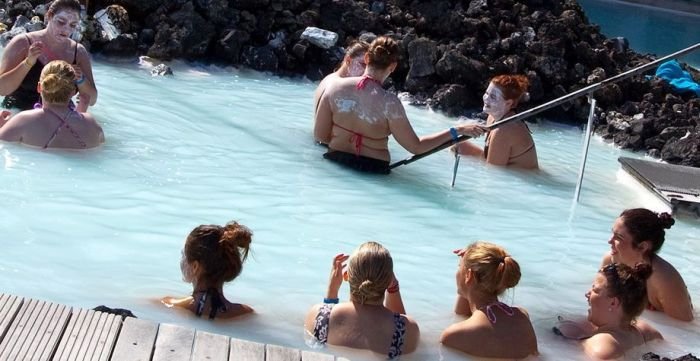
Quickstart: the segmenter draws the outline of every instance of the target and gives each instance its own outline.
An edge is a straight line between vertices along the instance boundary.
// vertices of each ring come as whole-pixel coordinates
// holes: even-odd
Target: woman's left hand
[[[11,111],[5,110],[4,109],[0,111],[0,127],[4,126],[5,123],[7,123],[12,115]]]
[[[337,294],[343,280],[343,272],[344,264],[351,256],[341,253],[334,257],[331,271],[329,281],[328,287],[327,298],[337,298]]]
[[[476,124],[463,124],[465,125],[460,125],[456,127],[455,127],[460,135],[467,135],[471,137],[478,137],[485,133],[487,129],[484,127],[480,125]]]
[[[77,64],[73,64],[72,66],[75,74],[75,79],[74,79],[76,82],[82,80],[80,79],[84,79],[84,74],[81,67],[78,65]]]

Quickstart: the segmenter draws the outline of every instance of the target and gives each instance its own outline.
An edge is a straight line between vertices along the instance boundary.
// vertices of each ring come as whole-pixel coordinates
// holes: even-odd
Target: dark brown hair
[[[78,0],[56,0],[51,3],[47,12],[47,17],[53,17],[57,13],[63,10],[75,11],[79,15],[81,11],[81,6]]]
[[[633,268],[621,263],[612,263],[600,269],[607,282],[606,290],[608,297],[617,297],[620,301],[624,314],[631,320],[640,315],[643,311],[648,301],[646,283],[646,281],[652,273],[652,267],[648,264],[639,263]]]
[[[620,216],[625,227],[632,237],[632,243],[636,249],[643,241],[651,241],[651,247],[647,254],[656,254],[661,248],[665,240],[665,229],[668,229],[676,222],[670,214],[665,212],[661,213],[656,213],[644,208],[625,209]]]
[[[247,257],[253,233],[246,227],[236,222],[230,222],[224,226],[212,225],[201,225],[197,227],[188,235],[185,245],[183,255],[188,265],[197,260],[201,268],[198,281],[213,287],[236,278],[241,272],[243,263]]]
[[[514,100],[515,102],[513,106],[514,108],[527,91],[529,85],[529,81],[527,77],[523,75],[498,75],[491,79],[491,82],[497,86],[503,93],[505,100]]]
[[[462,266],[474,272],[478,286],[484,293],[498,295],[502,293],[507,289],[516,286],[520,279],[521,275],[519,264],[506,252],[504,248],[494,244],[486,242],[475,242],[467,247],[462,257]]]
[[[380,36],[373,41],[370,45],[367,54],[369,55],[368,64],[379,69],[384,69],[388,67],[393,63],[398,62],[400,49],[399,48],[398,42],[391,38],[384,36]]]

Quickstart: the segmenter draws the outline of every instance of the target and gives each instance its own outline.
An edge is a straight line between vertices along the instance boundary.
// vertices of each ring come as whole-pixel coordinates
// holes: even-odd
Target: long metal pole
[[[575,199],[577,203],[579,200],[585,169],[587,159],[587,155],[590,143],[590,140],[593,133],[593,122],[595,113],[596,100],[591,93],[588,97],[589,99],[590,107],[585,137],[584,141],[583,148],[581,163],[579,171],[579,175],[577,183],[575,190]]]
[[[696,44],[679,51],[627,71],[597,83],[591,85],[525,111],[501,120],[486,127],[489,130],[497,128],[512,121],[528,118],[566,102],[573,100],[579,97],[593,92],[606,85],[617,82],[652,68],[663,62],[692,52],[696,50],[700,49],[700,42]],[[464,135],[455,140],[446,142],[433,149],[423,153],[409,157],[403,160],[394,163],[389,166],[393,169],[398,166],[411,163],[450,146],[450,145],[472,138]]]

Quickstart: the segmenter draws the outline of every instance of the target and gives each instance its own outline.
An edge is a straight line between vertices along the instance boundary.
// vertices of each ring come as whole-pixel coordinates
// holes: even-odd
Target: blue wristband
[[[82,74],[81,78],[75,81],[75,84],[78,85],[82,84],[84,81],[85,83],[86,77],[83,75]]]
[[[452,140],[456,142],[457,141],[459,136],[456,129],[453,127],[452,127],[448,129],[451,135],[452,139]]]
[[[324,298],[323,301],[323,303],[328,304],[338,304],[339,302],[339,298]]]

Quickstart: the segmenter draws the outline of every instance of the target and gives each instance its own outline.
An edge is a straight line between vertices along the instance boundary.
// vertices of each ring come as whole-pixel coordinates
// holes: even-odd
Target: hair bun
[[[223,242],[231,242],[238,247],[245,249],[249,247],[252,240],[252,232],[245,226],[238,223],[234,221],[227,224],[223,229],[221,240]]]
[[[666,212],[661,212],[663,213],[658,214],[658,218],[661,225],[664,229],[670,229],[675,223],[675,221],[671,214],[670,214]]]
[[[651,265],[644,263],[637,263],[634,267],[633,271],[633,275],[637,278],[643,281],[649,278],[652,272],[652,268]]]

